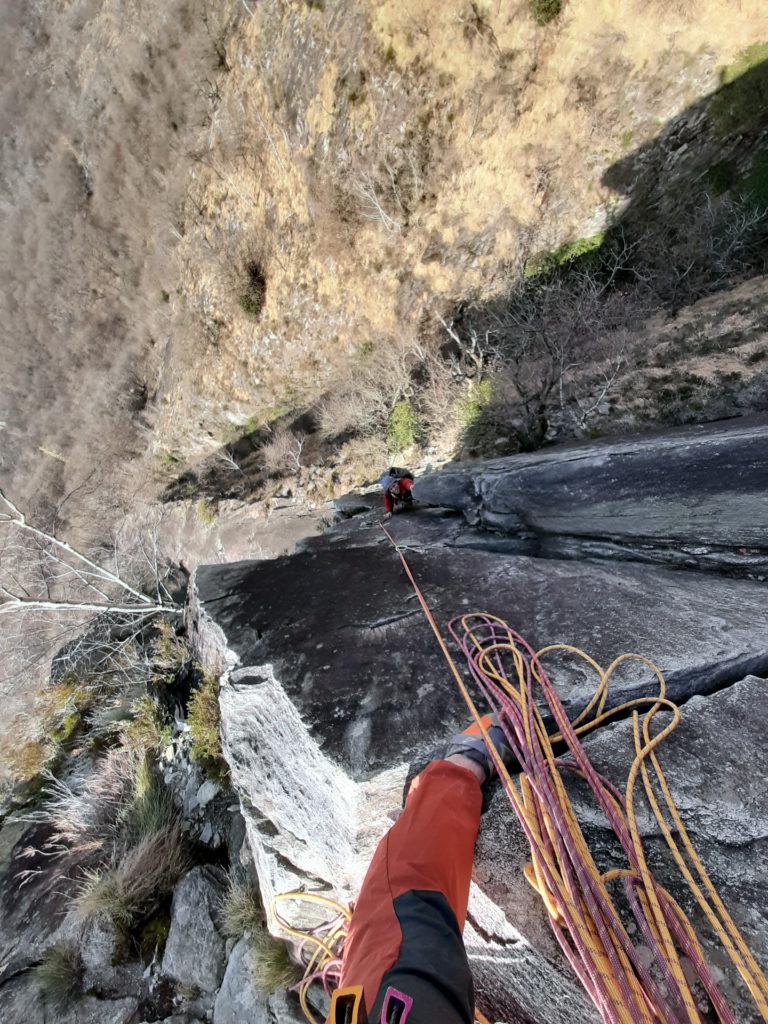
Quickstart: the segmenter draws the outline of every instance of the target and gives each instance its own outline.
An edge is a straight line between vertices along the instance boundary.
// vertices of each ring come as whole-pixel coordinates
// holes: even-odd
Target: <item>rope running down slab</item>
[[[489,750],[503,786],[529,842],[532,857],[524,875],[542,897],[557,942],[606,1024],[704,1024],[699,1005],[703,991],[722,1024],[736,1024],[735,1014],[713,977],[692,924],[672,896],[652,877],[641,840],[635,807],[638,778],[672,855],[704,916],[722,943],[764,1021],[768,1021],[768,981],[726,909],[696,851],[675,804],[655,751],[680,724],[680,709],[666,697],[666,682],[659,668],[641,655],[619,655],[606,670],[587,654],[571,645],[555,644],[535,651],[501,619],[484,613],[467,614],[449,623],[449,632],[467,660],[470,676],[499,720],[522,771],[514,781],[490,739],[480,713],[460,673],[402,551],[386,528],[380,524],[401,562],[461,694]],[[631,713],[634,754],[624,795],[597,772],[588,759],[579,737],[609,720]],[[566,773],[585,779],[625,853],[627,866],[600,872],[588,847],[564,784]],[[599,678],[595,693],[583,711],[571,722],[541,661],[553,653],[570,654],[588,665]],[[657,696],[638,698],[606,711],[609,684],[619,667],[629,663],[642,664],[658,680]],[[608,887],[620,880],[643,941],[653,955],[652,971],[630,938]],[[544,696],[557,731],[549,735],[536,700],[536,689]],[[654,736],[655,719],[666,712],[667,722]],[[681,955],[689,959],[695,978],[683,970]],[[555,754],[564,745],[568,755]]]

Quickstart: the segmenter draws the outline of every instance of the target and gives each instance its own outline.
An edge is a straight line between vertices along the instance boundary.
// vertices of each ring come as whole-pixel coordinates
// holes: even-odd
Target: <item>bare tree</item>
[[[356,191],[361,201],[363,215],[369,220],[381,222],[387,232],[392,233],[399,233],[402,229],[402,221],[388,212],[386,208],[382,190],[373,177],[369,172],[363,172],[356,184]]]
[[[574,267],[527,278],[521,275],[506,295],[466,311],[459,323],[443,324],[472,373],[492,374],[496,383],[493,409],[516,435],[521,449],[535,448],[544,440],[553,408],[559,407],[581,431],[615,383],[624,362],[623,347],[606,346],[606,339],[612,338],[618,343],[628,329],[640,322],[648,306],[645,291],[635,283],[629,288],[619,287],[619,280],[631,263],[631,258],[639,243],[620,238],[604,256],[579,268]],[[600,368],[601,382],[597,396],[585,396],[580,392],[584,368],[597,364]]]
[[[269,471],[282,474],[293,473],[300,476],[302,466],[302,454],[308,436],[304,433],[292,431],[286,428],[280,428],[275,431],[273,438],[262,448],[262,456],[266,467]]]
[[[217,459],[238,473],[242,474],[243,471],[237,462],[232,451],[229,446],[223,446],[217,453]]]
[[[110,565],[104,557],[99,561],[56,536],[53,531],[29,522],[23,512],[0,490],[0,617],[9,620],[3,627],[0,659],[5,677],[13,679],[43,674],[60,651],[61,670],[76,663],[87,664],[95,673],[121,673],[134,663],[138,639],[148,624],[160,616],[180,616],[181,610],[166,587],[167,570],[159,557],[157,532],[152,528],[127,552],[118,530],[109,549]]]

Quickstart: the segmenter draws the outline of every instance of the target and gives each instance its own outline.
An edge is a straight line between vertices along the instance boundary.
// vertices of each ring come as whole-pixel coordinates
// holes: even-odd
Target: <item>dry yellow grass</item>
[[[589,4],[566,4],[559,19],[544,28],[533,23],[526,3],[389,0],[368,5],[368,27],[361,35],[350,11],[342,8],[333,19],[297,5],[277,15],[262,7],[233,35],[227,51],[232,69],[220,82],[221,98],[210,132],[210,157],[195,176],[194,201],[214,222],[193,220],[180,246],[183,290],[191,305],[223,325],[213,345],[185,352],[186,368],[169,389],[159,428],[165,445],[196,457],[211,449],[200,424],[212,429],[215,437],[266,409],[312,401],[341,378],[354,376],[354,354],[359,343],[415,336],[426,322],[435,330],[434,310],[464,295],[489,296],[502,287],[504,269],[518,262],[524,249],[547,249],[599,230],[621,198],[601,183],[603,172],[718,84],[720,67],[752,43],[768,38],[768,10],[757,0],[662,4],[633,0],[596,0]],[[395,228],[375,219],[360,194],[367,175],[375,178],[394,146],[406,161],[420,152],[421,139],[426,146],[423,196]],[[245,248],[258,243],[267,281],[266,304],[257,324],[239,316],[232,301]],[[296,48],[313,55],[296,71]]]

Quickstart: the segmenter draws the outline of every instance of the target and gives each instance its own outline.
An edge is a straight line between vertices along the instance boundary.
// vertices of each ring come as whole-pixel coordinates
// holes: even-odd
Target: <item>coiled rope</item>
[[[321,983],[328,998],[337,986],[340,978],[342,950],[351,917],[350,908],[328,897],[318,893],[293,891],[280,894],[274,897],[272,903],[272,914],[279,930],[296,941],[296,954],[304,970],[302,980],[291,989],[297,992],[303,1013],[309,1024],[320,1024],[309,1006],[308,993],[313,982]],[[311,929],[298,929],[276,910],[278,905],[287,903],[307,903],[320,906],[331,912],[330,918]]]
[[[693,927],[680,906],[653,877],[649,869],[637,823],[634,801],[638,776],[668,846],[695,899],[729,955],[764,1021],[768,1021],[768,981],[722,902],[685,829],[655,751],[680,723],[680,709],[666,697],[666,680],[656,665],[639,655],[622,654],[605,670],[583,650],[560,643],[535,651],[501,619],[487,614],[467,614],[449,623],[449,631],[466,658],[470,674],[499,721],[522,770],[516,784],[493,745],[481,715],[451,655],[402,550],[382,524],[397,553],[464,700],[489,749],[504,788],[530,844],[531,860],[524,875],[542,897],[554,935],[605,1024],[703,1024],[694,989],[698,981],[722,1024],[736,1024],[736,1017],[713,977]],[[623,795],[593,768],[578,737],[610,719],[631,712],[635,754]],[[600,872],[581,830],[562,778],[565,773],[580,775],[589,785],[622,847],[629,866]],[[554,652],[569,653],[585,662],[597,675],[598,685],[586,708],[571,723],[543,665],[542,658]],[[610,682],[620,664],[638,662],[651,671],[658,681],[658,694],[605,710]],[[629,937],[607,886],[621,878],[629,905],[658,970],[655,977]],[[535,688],[542,692],[558,731],[549,735],[536,702]],[[662,710],[672,715],[666,725],[652,736],[652,722]],[[691,961],[695,978],[690,981],[681,964],[681,953]],[[665,813],[652,785],[651,768],[667,808]],[[554,747],[564,743],[570,755],[557,757]],[[638,709],[646,709],[641,723]]]

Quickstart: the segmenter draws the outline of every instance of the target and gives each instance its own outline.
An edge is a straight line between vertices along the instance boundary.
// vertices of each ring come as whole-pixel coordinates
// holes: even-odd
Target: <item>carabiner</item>
[[[397,990],[390,986],[387,990],[381,1012],[380,1024],[405,1024],[413,1005],[413,998]]]
[[[341,989],[337,989],[333,993],[329,1018],[330,1024],[367,1024],[367,1016],[364,1003],[362,986],[354,986]]]

